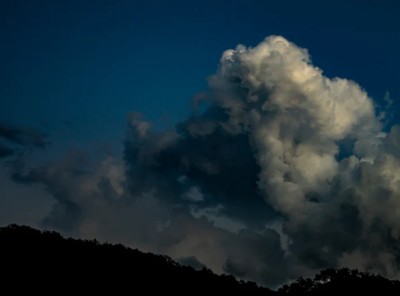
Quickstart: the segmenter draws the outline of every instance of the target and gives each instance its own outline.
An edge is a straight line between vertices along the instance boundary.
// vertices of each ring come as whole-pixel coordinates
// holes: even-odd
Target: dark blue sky
[[[308,49],[315,64],[329,77],[338,76],[355,80],[378,102],[388,90],[397,110],[400,93],[399,81],[400,51],[400,3],[396,1],[235,1],[39,1],[21,1],[1,1],[0,9],[0,121],[39,127],[49,133],[53,142],[69,140],[78,142],[119,141],[123,138],[126,114],[131,111],[140,111],[158,126],[170,126],[190,114],[192,96],[206,88],[206,78],[215,72],[222,52],[239,44],[254,46],[271,34],[282,35],[300,46]]]

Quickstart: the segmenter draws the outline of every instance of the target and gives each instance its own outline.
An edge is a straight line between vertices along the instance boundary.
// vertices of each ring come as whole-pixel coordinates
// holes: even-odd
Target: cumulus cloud
[[[284,231],[291,239],[290,252],[299,258],[306,266],[320,268],[331,265],[335,266],[353,253],[367,261],[367,267],[393,277],[398,276],[398,265],[399,253],[394,246],[399,237],[398,230],[400,224],[396,220],[400,190],[397,148],[398,136],[396,127],[387,135],[382,132],[382,125],[376,116],[373,101],[356,83],[345,79],[325,77],[320,69],[312,65],[307,51],[278,36],[271,36],[254,48],[239,46],[234,50],[225,51],[221,59],[220,70],[210,81],[216,102],[228,115],[228,119],[223,123],[225,128],[233,133],[248,133],[260,169],[258,185],[266,202],[285,217]],[[347,156],[341,153],[345,148]]]
[[[388,133],[382,130],[389,110],[379,113],[370,97],[357,83],[343,78],[328,78],[312,63],[308,51],[279,36],[270,36],[252,49],[242,45],[223,53],[217,73],[209,78],[209,91],[195,100],[206,100],[207,108],[194,114],[171,131],[155,132],[152,127],[139,113],[129,114],[123,161],[111,156],[93,164],[77,153],[73,153],[63,160],[14,174],[14,180],[23,183],[40,183],[55,200],[52,210],[42,219],[42,224],[76,235],[121,242],[150,251],[164,253],[195,266],[207,266],[218,272],[226,272],[265,284],[273,285],[329,267],[346,266],[379,272],[388,277],[399,277],[400,252],[398,247],[400,232],[400,128],[394,125]]]

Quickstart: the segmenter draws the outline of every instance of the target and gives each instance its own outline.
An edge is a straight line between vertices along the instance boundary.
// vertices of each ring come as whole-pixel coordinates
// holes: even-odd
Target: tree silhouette
[[[358,295],[364,294],[389,295],[398,295],[400,291],[400,281],[391,281],[379,275],[373,275],[366,272],[360,272],[357,270],[352,270],[347,268],[337,269],[330,268],[322,271],[317,274],[313,280],[300,278],[290,285],[285,285],[278,290],[278,293],[282,295],[337,295],[345,293],[357,294]]]
[[[322,295],[337,295],[345,293],[358,294],[399,295],[400,289],[400,282],[386,279],[379,275],[375,275],[345,268],[341,269],[328,269],[320,272],[312,279],[300,278],[288,285],[284,285],[277,292],[259,286],[253,282],[238,281],[231,275],[217,275],[207,268],[196,270],[191,267],[179,264],[167,256],[151,254],[128,248],[120,244],[101,243],[96,240],[88,240],[66,239],[56,232],[36,230],[26,226],[19,226],[14,224],[0,229],[0,283],[4,295],[36,292],[57,294],[64,293],[78,294],[83,293],[99,293],[143,295],[162,292],[174,293],[180,295],[220,292],[224,294],[231,293],[242,295]]]
[[[251,282],[238,281],[231,275],[216,275],[210,269],[204,268],[198,271],[188,266],[184,266],[176,262],[167,256],[151,254],[128,248],[120,244],[114,245],[108,243],[102,244],[95,240],[88,240],[64,239],[59,233],[46,231],[42,232],[25,226],[11,225],[7,227],[0,228],[0,261],[2,273],[1,281],[4,290],[4,283],[11,284],[12,289],[27,288],[30,292],[33,287],[49,288],[54,286],[61,290],[71,289],[75,295],[79,291],[99,292],[110,291],[114,294],[130,292],[134,294],[140,294],[166,291],[182,294],[193,293],[210,293],[214,291],[237,292],[249,295],[269,295],[275,292]],[[30,285],[25,285],[28,281]]]

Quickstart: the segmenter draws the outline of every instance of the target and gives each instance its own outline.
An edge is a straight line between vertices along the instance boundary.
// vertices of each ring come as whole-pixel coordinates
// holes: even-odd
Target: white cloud
[[[259,177],[259,186],[263,193],[265,200],[286,217],[285,233],[291,237],[300,232],[322,242],[316,242],[312,247],[326,250],[325,254],[314,255],[334,263],[337,256],[346,248],[363,241],[364,254],[381,257],[382,252],[391,252],[391,244],[382,237],[378,243],[373,239],[378,227],[388,228],[392,241],[400,238],[399,208],[400,192],[399,132],[396,126],[387,136],[382,130],[382,125],[374,107],[374,102],[358,84],[346,79],[325,77],[321,69],[312,65],[307,50],[302,49],[280,36],[271,36],[252,49],[241,45],[234,50],[224,51],[218,73],[209,80],[216,102],[229,116],[223,127],[232,134],[249,133],[261,171]],[[329,231],[342,231],[330,223],[348,223],[352,219],[355,226],[358,218],[361,224],[360,229],[341,246],[334,246],[334,237],[323,239]],[[382,272],[388,276],[394,276],[399,267],[386,269],[374,259],[367,266]],[[339,159],[342,142],[354,143],[345,159]],[[355,217],[341,217],[347,208],[355,213]],[[301,251],[297,241],[293,241],[292,252]],[[379,244],[381,251],[375,249],[374,244]],[[391,103],[386,95],[389,108]]]

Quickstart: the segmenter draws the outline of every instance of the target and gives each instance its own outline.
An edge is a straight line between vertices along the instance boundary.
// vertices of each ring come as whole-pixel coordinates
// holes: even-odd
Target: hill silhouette
[[[170,257],[146,253],[117,244],[101,243],[95,240],[65,239],[59,233],[48,231],[41,231],[25,226],[19,226],[14,224],[0,228],[1,274],[0,281],[3,290],[11,288],[13,292],[30,291],[51,292],[57,294],[64,292],[88,292],[92,293],[107,292],[114,294],[123,294],[141,295],[152,293],[196,294],[218,292],[251,295],[334,295],[340,293],[378,293],[384,295],[397,295],[400,291],[400,282],[386,279],[378,275],[373,275],[348,269],[328,269],[319,273],[312,279],[305,279],[301,278],[289,285],[285,285],[276,292],[252,282],[237,281],[232,275],[217,275],[207,268],[196,270],[191,267],[182,265],[174,261]]]
[[[0,229],[1,268],[2,272],[1,283],[10,283],[13,288],[26,290],[23,284],[29,282],[35,290],[40,290],[44,287],[55,286],[76,291],[83,289],[93,292],[101,292],[107,290],[115,294],[125,293],[142,295],[162,291],[183,294],[200,293],[209,293],[213,291],[236,292],[248,295],[268,295],[274,293],[268,289],[260,287],[253,282],[238,281],[231,275],[217,275],[207,268],[200,270],[178,264],[169,257],[142,252],[128,248],[120,244],[116,245],[105,243],[101,244],[95,240],[88,240],[66,239],[56,232],[41,231],[25,226],[11,225]]]

